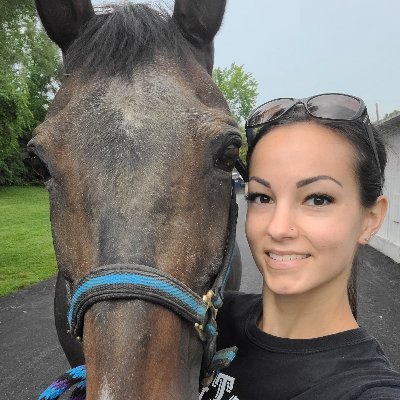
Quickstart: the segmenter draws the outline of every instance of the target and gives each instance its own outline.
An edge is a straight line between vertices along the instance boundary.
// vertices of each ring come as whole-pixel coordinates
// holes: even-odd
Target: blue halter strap
[[[216,352],[216,341],[218,333],[216,320],[217,310],[223,305],[223,291],[231,268],[235,243],[237,214],[237,207],[235,193],[232,187],[228,233],[222,266],[213,286],[202,298],[184,284],[171,276],[155,268],[136,264],[117,264],[102,266],[94,269],[79,282],[71,300],[68,318],[72,335],[79,340],[82,336],[84,316],[85,312],[96,302],[114,299],[139,299],[151,302],[166,307],[193,325],[198,333],[200,339],[203,343],[203,357],[200,377],[202,386],[208,386],[211,382],[216,371],[228,366],[234,358],[237,351],[236,346]],[[71,387],[76,384],[77,386],[70,399],[84,399],[86,372],[84,365],[70,370],[58,379],[41,394],[38,400],[50,400],[57,399]]]
[[[71,301],[68,317],[72,335],[77,338],[82,336],[84,314],[95,302],[115,299],[139,299],[149,301],[167,307],[183,318],[192,323],[204,324],[207,319],[207,305],[197,294],[177,280],[162,271],[146,266],[134,264],[115,264],[97,268],[80,281]]]

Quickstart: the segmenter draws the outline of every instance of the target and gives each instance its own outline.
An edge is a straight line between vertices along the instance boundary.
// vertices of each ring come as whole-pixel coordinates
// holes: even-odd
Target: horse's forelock
[[[188,50],[187,43],[181,34],[178,27],[166,10],[157,10],[143,4],[129,4],[115,7],[114,11],[109,14],[93,16],[87,23],[83,32],[67,51],[64,62],[65,73],[71,73],[79,69],[83,69],[89,72],[97,71],[109,75],[122,75],[129,76],[137,64],[151,61],[156,54],[161,53],[171,55],[179,55],[182,60]]]

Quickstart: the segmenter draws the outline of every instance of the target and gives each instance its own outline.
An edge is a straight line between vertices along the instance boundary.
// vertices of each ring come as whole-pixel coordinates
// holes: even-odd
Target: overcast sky
[[[244,66],[245,71],[251,73],[259,84],[258,104],[279,97],[293,97],[300,98],[324,92],[344,92],[363,98],[367,105],[372,120],[376,119],[375,104],[378,104],[380,118],[396,109],[400,111],[400,0],[291,0],[283,1],[261,0],[228,0],[227,10],[222,27],[216,38],[215,67],[228,67],[232,62]],[[159,3],[172,7],[174,0],[164,0]],[[99,4],[102,0],[95,0],[92,4]]]

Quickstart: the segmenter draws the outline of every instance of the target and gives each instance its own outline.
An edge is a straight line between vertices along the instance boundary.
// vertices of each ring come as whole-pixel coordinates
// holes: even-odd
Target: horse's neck
[[[163,308],[139,301],[130,301],[129,308],[126,301],[98,302],[87,313],[85,317],[84,347],[87,371],[87,400],[163,400],[167,398],[173,400],[193,400],[198,399],[199,372],[202,353],[201,343],[194,333],[194,328],[171,312]]]

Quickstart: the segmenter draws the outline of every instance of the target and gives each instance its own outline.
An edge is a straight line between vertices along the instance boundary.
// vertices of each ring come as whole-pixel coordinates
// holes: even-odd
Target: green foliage
[[[34,126],[42,122],[47,112],[47,108],[51,100],[58,88],[58,83],[56,80],[60,64],[60,58],[58,49],[49,40],[45,32],[41,29],[36,20],[30,20],[26,27],[26,39],[29,50],[29,55],[24,66],[27,85],[29,93],[29,100],[30,106],[33,116],[33,122]]]
[[[223,94],[228,103],[230,109],[236,120],[241,128],[243,141],[243,144],[240,150],[240,158],[245,162],[247,151],[247,144],[243,125],[245,120],[255,106],[258,93],[258,84],[251,74],[244,71],[243,67],[232,63],[229,68],[215,68],[213,72],[213,79]]]
[[[258,84],[251,74],[244,71],[243,67],[232,63],[229,68],[215,68],[213,72],[213,79],[226,98],[231,111],[239,124],[243,124],[244,121],[254,107],[258,93]]]
[[[29,95],[27,87],[23,83],[16,81],[15,76],[9,71],[5,70],[0,76],[0,168],[5,159],[18,148],[18,139],[29,126],[32,119],[32,115],[28,103]]]
[[[55,79],[60,61],[58,50],[52,44],[41,27],[38,21],[33,1],[23,0],[0,0],[0,68],[2,72],[0,76],[0,185],[20,184],[30,180],[33,175],[25,167],[21,160],[27,143],[31,137],[31,130],[44,119],[49,102],[57,87],[57,83]]]
[[[0,296],[2,296],[48,278],[56,273],[56,264],[50,228],[48,195],[45,189],[41,187],[18,187],[6,188],[2,187],[0,193]]]

